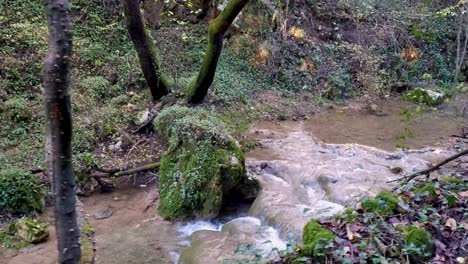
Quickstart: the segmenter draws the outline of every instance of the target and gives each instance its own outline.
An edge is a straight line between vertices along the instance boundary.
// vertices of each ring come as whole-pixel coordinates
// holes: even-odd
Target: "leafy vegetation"
[[[48,238],[49,234],[48,229],[48,223],[43,222],[33,218],[25,217],[18,220],[7,225],[4,229],[0,229],[0,246],[6,248],[20,249],[26,246],[31,243],[39,243],[44,241]]]
[[[33,211],[40,212],[44,209],[44,192],[41,185],[33,174],[19,169],[5,169],[0,171],[0,211],[4,212],[19,213],[25,213]]]
[[[438,261],[445,263],[457,263],[463,255],[464,247],[463,238],[468,232],[465,219],[467,213],[468,197],[467,191],[468,184],[465,180],[451,177],[446,177],[431,182],[413,183],[402,187],[396,195],[384,192],[378,195],[373,199],[366,198],[354,208],[349,208],[340,215],[333,218],[312,221],[304,227],[304,245],[297,248],[296,252],[284,255],[281,259],[272,263],[323,263],[324,260],[342,263],[390,263],[394,261],[405,261],[409,259],[415,263],[425,263],[429,260]],[[324,239],[318,243],[319,234],[323,234]]]

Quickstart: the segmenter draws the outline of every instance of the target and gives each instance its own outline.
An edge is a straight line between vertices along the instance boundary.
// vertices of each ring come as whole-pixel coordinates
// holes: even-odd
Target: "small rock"
[[[122,149],[122,141],[118,141],[118,142],[114,144],[109,146],[109,148],[110,150],[115,152],[123,150]]]
[[[113,213],[111,209],[112,208],[107,207],[107,208],[100,210],[97,211],[94,216],[95,216],[96,219],[100,220],[105,219],[111,217]]]

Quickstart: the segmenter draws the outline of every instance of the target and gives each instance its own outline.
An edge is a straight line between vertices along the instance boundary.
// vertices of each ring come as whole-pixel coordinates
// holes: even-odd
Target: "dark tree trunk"
[[[229,2],[222,12],[214,19],[210,21],[208,32],[208,42],[203,63],[198,76],[190,83],[188,90],[188,99],[189,103],[196,104],[201,102],[207,94],[209,88],[213,82],[215,75],[217,65],[223,46],[224,35],[234,20],[248,2],[248,0],[230,0]]]
[[[52,179],[55,204],[55,222],[58,242],[59,264],[72,264],[79,263],[80,257],[79,229],[77,222],[75,187],[75,181],[73,172],[71,147],[72,133],[72,121],[69,90],[69,70],[72,46],[72,31],[68,0],[45,0],[49,32],[48,51],[44,66],[43,79],[44,77],[46,115],[47,121],[47,143],[46,147],[49,170]]]
[[[128,32],[138,55],[143,73],[154,100],[158,100],[169,93],[169,82],[163,75],[160,70],[157,55],[154,44],[151,39],[147,34],[140,11],[140,0],[124,0],[124,10]]]

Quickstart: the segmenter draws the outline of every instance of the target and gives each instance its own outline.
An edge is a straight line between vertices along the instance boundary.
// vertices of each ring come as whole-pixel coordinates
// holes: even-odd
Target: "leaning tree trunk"
[[[208,32],[208,42],[203,63],[198,75],[190,84],[188,90],[188,99],[189,103],[197,104],[203,100],[207,93],[209,88],[213,82],[217,65],[223,46],[224,35],[234,20],[246,4],[247,4],[248,0],[230,0],[229,2],[222,12],[214,19],[210,21]]]
[[[163,75],[160,70],[157,55],[154,44],[146,32],[140,9],[140,0],[124,0],[124,10],[128,32],[138,55],[143,73],[148,86],[152,94],[153,100],[157,100],[169,93],[169,82]]]
[[[80,262],[80,255],[79,230],[77,222],[75,187],[75,181],[73,172],[71,147],[72,133],[72,122],[69,89],[69,72],[72,44],[72,31],[68,0],[45,0],[49,32],[48,51],[44,66],[43,78],[45,91],[47,127],[47,143],[46,147],[49,173],[52,177],[52,181],[55,206],[55,222],[58,242],[59,264],[74,264]]]

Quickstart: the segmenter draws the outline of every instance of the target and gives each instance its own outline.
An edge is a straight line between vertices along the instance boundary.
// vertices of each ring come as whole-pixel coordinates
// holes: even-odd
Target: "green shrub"
[[[41,185],[33,174],[17,169],[5,169],[0,171],[0,211],[3,211],[15,213],[23,213],[33,211],[42,212],[44,205],[44,193],[41,189]]]
[[[25,98],[21,97],[13,97],[13,98],[6,101],[4,103],[3,109],[6,113],[10,119],[17,122],[26,121],[32,118],[32,113],[30,110],[31,108],[28,102]]]
[[[116,85],[112,85],[107,79],[101,76],[97,76],[93,77],[87,77],[81,80],[79,87],[80,92],[85,93],[97,100],[108,98],[119,95],[120,90],[121,91],[120,87]]]

